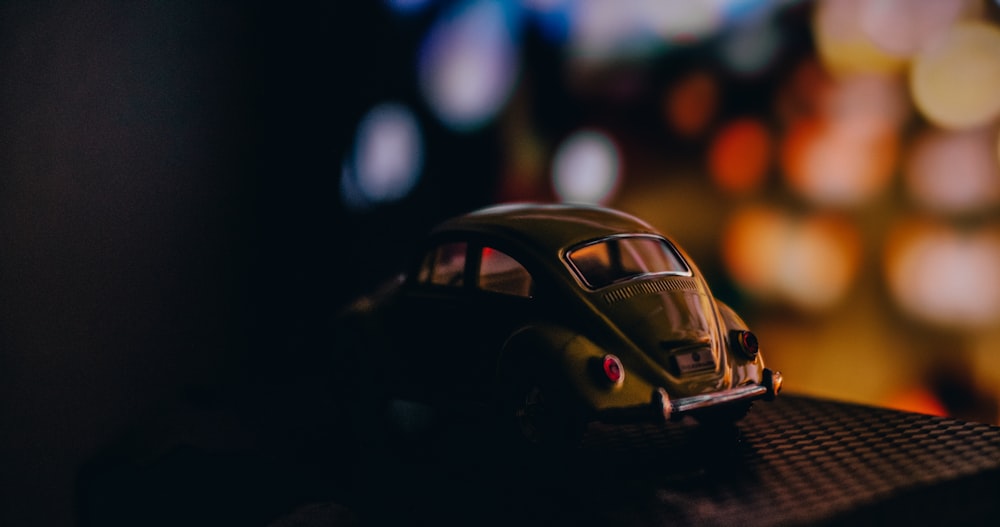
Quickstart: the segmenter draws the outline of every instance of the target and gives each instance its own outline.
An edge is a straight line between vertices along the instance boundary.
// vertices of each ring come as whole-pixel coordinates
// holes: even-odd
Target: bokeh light
[[[609,2],[598,0],[577,0],[571,9],[570,48],[576,58],[600,61],[617,58],[624,55],[642,55],[663,44],[646,26],[643,16],[641,1]]]
[[[937,130],[925,131],[910,147],[905,173],[907,189],[917,202],[932,210],[951,213],[980,210],[996,204],[1000,198],[1000,166],[994,152],[992,131],[985,129],[957,132]]]
[[[859,6],[859,22],[864,34],[885,53],[900,57],[911,57],[932,40],[944,32],[957,20],[963,9],[964,0],[865,0]]]
[[[519,64],[515,35],[519,19],[513,11],[513,4],[496,0],[470,0],[457,5],[440,18],[430,29],[421,49],[418,66],[420,85],[425,98],[437,116],[444,124],[457,131],[472,131],[482,126],[500,110],[509,97],[518,76]]]
[[[648,56],[674,43],[689,43],[714,33],[720,28],[724,17],[716,0],[622,0],[611,2],[604,0],[578,0],[573,2],[571,12],[570,39],[571,49],[577,57],[601,60],[613,59],[625,56]]]
[[[621,162],[618,149],[612,140],[604,133],[594,130],[583,130],[575,133],[564,141],[557,150],[553,162],[553,187],[558,198],[564,202],[603,204],[610,200],[619,183]]]
[[[965,21],[957,24],[927,46],[914,58],[910,78],[910,87],[915,104],[925,117],[941,127],[959,129],[983,125],[1000,116],[1000,30],[994,25],[979,21]]]
[[[997,143],[996,150],[996,159],[998,164],[1000,164],[1000,132],[996,132],[996,138]]]
[[[881,50],[869,37],[862,25],[862,14],[866,8],[870,8],[869,0],[820,0],[816,6],[813,28],[818,53],[827,69],[834,75],[850,75],[863,73],[884,72],[882,73],[901,71],[906,62]]]
[[[756,206],[742,209],[733,214],[723,231],[721,253],[723,263],[728,273],[740,288],[763,300],[772,300],[779,297],[780,287],[778,274],[781,267],[781,260],[786,234],[787,219],[779,210],[762,206]]]
[[[822,113],[832,120],[852,128],[855,132],[865,135],[888,131],[896,134],[911,114],[911,108],[906,96],[905,84],[897,77],[877,74],[868,74],[839,78],[824,91],[819,99]]]
[[[715,0],[687,0],[681,1],[647,0],[632,0],[643,6],[643,17],[648,20],[653,31],[667,41],[692,41],[714,32],[720,28],[722,21],[722,13],[718,4]]]
[[[705,71],[696,71],[687,75],[671,86],[664,94],[662,105],[665,118],[672,130],[681,136],[692,138],[702,134],[716,114],[719,102],[719,90],[717,78]]]
[[[731,72],[746,76],[761,74],[774,60],[781,46],[782,36],[779,29],[768,16],[739,25],[726,32],[719,44],[720,55]]]
[[[740,210],[731,218],[723,234],[722,256],[725,267],[739,287],[758,298],[785,303],[807,311],[820,311],[836,305],[847,293],[857,276],[862,256],[861,238],[855,226],[839,216],[827,214],[816,214],[800,218],[778,210],[759,206]]]
[[[789,302],[805,310],[820,310],[830,308],[843,299],[856,278],[861,262],[861,238],[855,225],[838,216],[818,214],[805,219],[794,227],[786,242],[782,257],[782,290]]]
[[[526,12],[539,27],[543,35],[551,41],[562,44],[568,37],[571,25],[571,10],[575,0],[522,0],[522,5]]]
[[[345,162],[341,176],[341,191],[344,202],[354,208],[362,207],[367,204],[394,201],[406,196],[419,180],[423,163],[423,139],[416,119],[408,108],[400,104],[391,102],[381,104],[371,109],[360,122],[356,134],[351,158]]]
[[[889,76],[867,74],[840,78],[829,84],[819,81],[823,91],[809,102],[810,112],[803,112],[792,120],[781,145],[781,167],[789,186],[801,195],[818,204],[841,206],[855,206],[868,202],[887,188],[896,166],[899,147],[899,128],[909,113],[901,83]]]
[[[418,12],[424,9],[433,0],[384,0],[385,3],[395,12],[406,15]]]
[[[889,129],[876,129],[856,127],[849,123],[835,122],[818,118],[801,120],[790,129],[781,146],[781,161],[784,174],[790,187],[801,195],[818,204],[841,206],[855,206],[869,201],[886,188],[891,179],[897,156],[898,136]]]
[[[774,111],[784,124],[789,124],[805,118],[813,118],[823,113],[831,90],[835,89],[835,82],[819,62],[812,58],[808,58],[796,64],[789,78],[778,87],[774,102]]]
[[[772,142],[770,134],[765,125],[757,119],[747,117],[733,120],[722,127],[711,143],[708,155],[710,174],[715,185],[724,192],[745,193],[760,188],[772,161]]]
[[[968,232],[963,232],[954,227],[922,220],[902,221],[890,232],[884,258],[884,268],[891,295],[904,311],[922,321],[959,329],[975,329],[996,325],[1000,320],[1000,230],[995,227]]]

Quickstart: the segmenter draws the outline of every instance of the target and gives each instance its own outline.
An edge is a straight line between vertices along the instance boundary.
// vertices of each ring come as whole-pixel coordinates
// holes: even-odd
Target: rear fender
[[[735,386],[751,382],[759,384],[763,383],[764,359],[760,351],[753,361],[747,360],[743,354],[736,351],[737,344],[731,340],[734,331],[745,330],[749,329],[746,323],[734,310],[724,303],[717,301],[725,328],[727,349],[731,351],[728,355],[733,377],[733,385]]]
[[[603,376],[601,364],[607,352],[589,339],[567,329],[556,326],[531,326],[518,331],[505,344],[498,370],[499,383],[508,382],[520,373],[517,368],[536,368],[544,380],[566,391],[568,396],[588,413],[607,408],[645,404],[649,402],[655,386],[626,365],[624,381],[616,385]]]

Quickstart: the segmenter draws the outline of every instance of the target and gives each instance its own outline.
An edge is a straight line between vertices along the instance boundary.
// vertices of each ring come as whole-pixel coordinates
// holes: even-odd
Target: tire
[[[508,383],[504,402],[501,407],[500,425],[507,430],[504,434],[518,449],[539,452],[564,452],[577,448],[585,430],[585,422],[580,416],[580,412],[565,389],[552,379],[544,379],[539,376],[523,376]]]

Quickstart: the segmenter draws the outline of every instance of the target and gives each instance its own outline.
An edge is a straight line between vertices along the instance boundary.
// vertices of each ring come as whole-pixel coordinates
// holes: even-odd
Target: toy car
[[[765,367],[756,338],[733,310],[715,299],[694,263],[675,243],[646,223],[626,213],[601,207],[558,204],[508,204],[489,207],[443,222],[422,241],[406,272],[379,292],[356,301],[346,312],[340,328],[352,334],[350,366],[365,364],[364,381],[378,387],[383,400],[442,412],[459,408],[495,417],[500,426],[527,443],[559,443],[579,439],[588,422],[668,421],[690,414],[701,422],[732,422],[744,416],[755,399],[773,399],[781,388],[782,374]]]

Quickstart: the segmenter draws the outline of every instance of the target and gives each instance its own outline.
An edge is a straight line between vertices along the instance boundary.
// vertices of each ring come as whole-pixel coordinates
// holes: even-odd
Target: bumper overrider
[[[764,368],[761,384],[748,384],[720,391],[679,398],[671,399],[665,389],[661,387],[653,391],[651,403],[637,407],[608,410],[600,414],[601,420],[610,422],[626,420],[631,421],[644,416],[649,419],[667,421],[680,419],[685,415],[691,412],[734,403],[759,399],[773,400],[781,390],[782,376],[780,372]]]

